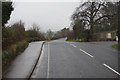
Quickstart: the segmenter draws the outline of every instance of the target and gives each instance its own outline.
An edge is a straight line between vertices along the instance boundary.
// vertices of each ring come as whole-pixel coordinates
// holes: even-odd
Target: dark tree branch
[[[96,8],[94,15],[93,13],[93,17],[95,17],[102,5],[103,7],[104,3],[101,4],[100,3],[97,9]]]
[[[113,16],[111,15],[105,15],[101,17],[100,17],[94,21],[97,22],[102,19],[106,17],[107,18],[109,19]]]
[[[82,19],[82,21],[86,21],[90,23],[90,21],[85,19]]]

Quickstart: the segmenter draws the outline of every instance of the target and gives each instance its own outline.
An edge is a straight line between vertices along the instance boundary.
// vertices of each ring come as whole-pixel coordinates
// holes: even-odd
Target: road
[[[120,77],[120,73],[118,71],[118,51],[110,47],[114,44],[118,42],[68,42],[64,40],[66,39],[60,39],[58,40],[47,42],[44,44],[42,53],[38,64],[32,76],[32,78],[118,78],[119,75]]]

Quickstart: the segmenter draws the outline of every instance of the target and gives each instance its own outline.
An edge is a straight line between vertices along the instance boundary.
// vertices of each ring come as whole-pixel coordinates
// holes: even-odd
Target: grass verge
[[[76,42],[84,42],[84,40],[67,40],[65,41]]]
[[[119,48],[118,44],[116,44],[112,46],[114,48],[118,50],[120,50],[120,46]]]

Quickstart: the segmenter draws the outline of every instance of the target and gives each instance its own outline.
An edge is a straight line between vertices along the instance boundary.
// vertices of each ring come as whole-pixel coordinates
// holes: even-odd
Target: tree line
[[[85,2],[76,8],[75,12],[74,13],[71,18],[72,21],[71,26],[72,28],[73,26],[73,31],[70,32],[68,38],[69,39],[83,39],[85,41],[89,41],[91,40],[94,33],[105,31],[117,30],[119,26],[119,22],[118,22],[120,18],[118,18],[119,14],[120,16],[119,9],[120,2],[107,2],[99,0],[96,1],[89,1]]]
[[[58,31],[54,31],[54,32],[49,29],[46,33],[46,39],[49,40],[55,40],[60,38],[64,38],[68,36],[69,30],[69,28],[64,28]]]

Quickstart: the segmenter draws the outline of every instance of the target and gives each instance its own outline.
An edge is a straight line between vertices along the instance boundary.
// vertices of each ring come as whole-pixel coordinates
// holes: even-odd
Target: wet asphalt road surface
[[[115,44],[117,44],[117,42],[68,42],[64,40],[66,39],[60,39],[58,40],[47,42],[44,44],[42,53],[38,64],[34,73],[32,77],[37,78],[117,78],[120,74],[118,70],[118,52],[117,50],[112,48],[111,46]]]

